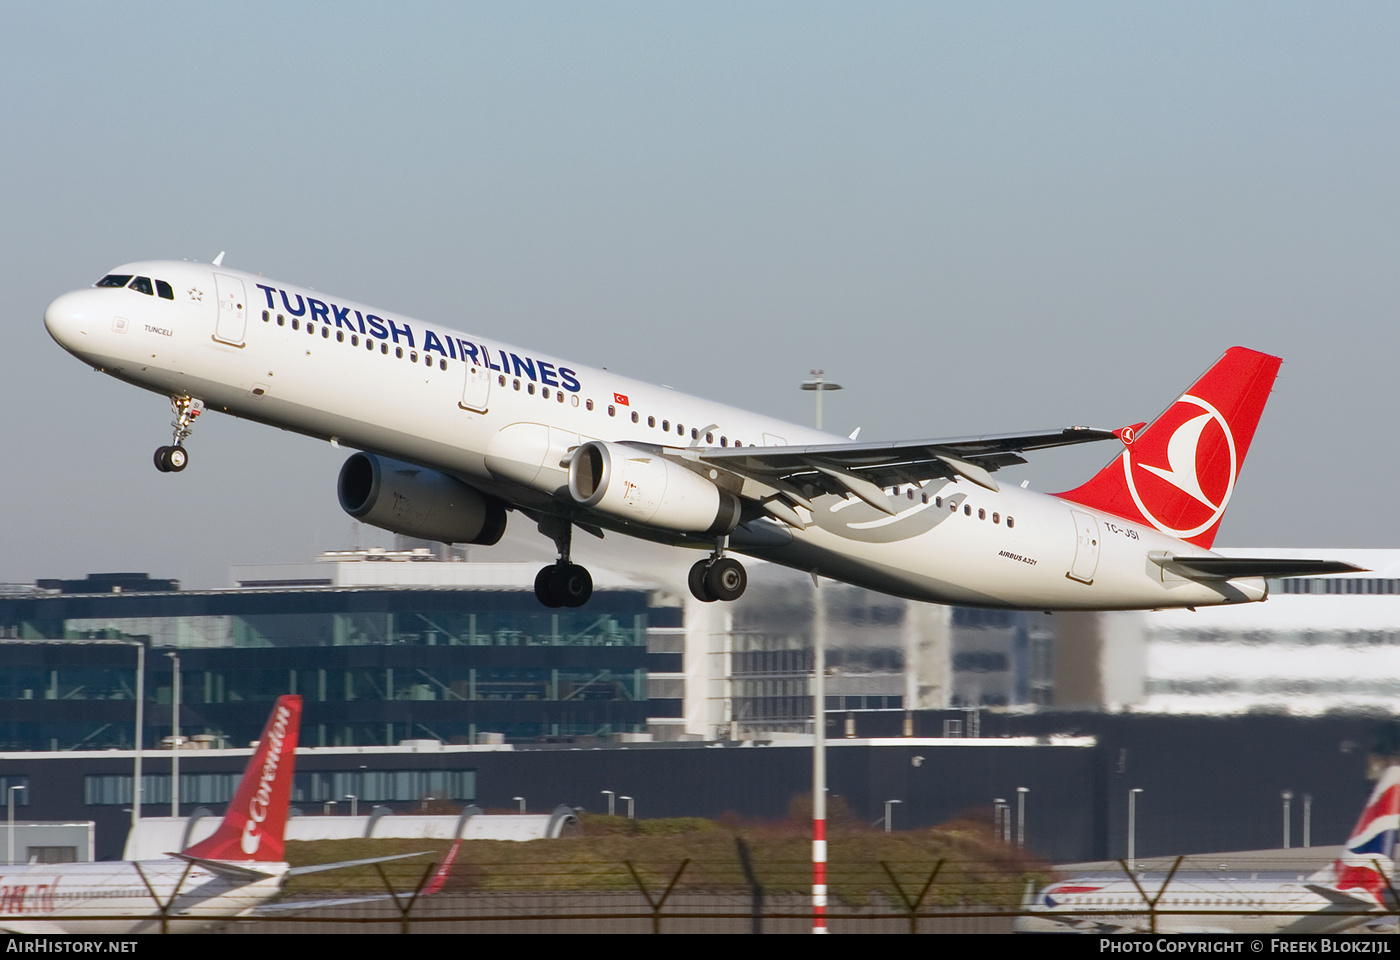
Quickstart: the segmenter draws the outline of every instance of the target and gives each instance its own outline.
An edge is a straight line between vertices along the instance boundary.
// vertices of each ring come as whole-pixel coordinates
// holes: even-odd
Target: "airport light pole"
[[[827,895],[826,784],[825,691],[825,654],[827,619],[818,571],[813,568],[811,572],[813,584],[813,659],[812,706],[813,718],[812,855],[813,871],[812,890],[813,934],[827,934],[826,919]],[[822,370],[813,369],[812,379],[802,382],[801,389],[814,392],[815,406],[815,426],[822,429],[822,396],[824,392],[842,389],[840,385],[827,381]]]
[[[627,819],[631,820],[635,819],[635,801],[633,797],[629,796],[621,796],[617,799],[627,802]]]
[[[15,820],[14,813],[16,798],[16,791],[27,790],[25,785],[8,786],[7,805],[7,862],[11,864],[15,863],[14,855],[15,841]]]
[[[892,830],[892,805],[900,804],[904,801],[897,800],[886,800],[884,806],[884,832],[889,834]]]
[[[824,602],[817,573],[813,570],[813,681],[812,686],[813,718],[813,775],[812,798],[813,836],[812,856],[813,864],[812,899],[813,917],[813,933],[823,934],[827,933],[826,920],[827,895],[826,786],[825,690],[824,678],[825,671],[826,619]]]
[[[144,642],[138,640],[130,642],[137,648],[136,699],[134,741],[133,774],[132,820],[131,831],[134,840],[141,816],[142,788],[142,761],[144,721],[144,692],[145,658],[146,647]]]
[[[526,801],[524,797],[520,796],[516,796],[511,799],[518,804],[518,812],[523,815],[526,811]]]
[[[172,660],[172,748],[171,771],[171,818],[178,818],[180,786],[179,775],[179,756],[180,746],[179,717],[181,700],[180,675],[180,661],[178,652],[172,651],[165,654]]]
[[[358,799],[357,795],[352,794],[348,794],[343,798],[351,802],[351,811],[350,816],[353,817],[357,816],[358,806]]]
[[[1310,848],[1311,844],[1311,815],[1312,799],[1311,795],[1305,793],[1303,796],[1303,823],[1302,844],[1304,848]]]
[[[610,790],[602,790],[601,793],[607,796],[607,812],[610,817],[615,815],[615,800],[616,796],[614,791]]]
[[[824,392],[840,390],[844,388],[840,385],[826,380],[824,370],[815,369],[810,371],[813,378],[802,382],[801,389],[814,392],[815,410],[815,426],[819,431],[823,426],[823,408],[822,396]]]
[[[1143,788],[1132,788],[1129,792],[1128,831],[1128,853],[1127,857],[1129,870],[1136,873],[1137,867],[1135,860],[1136,852],[1136,806],[1138,795],[1144,792]]]
[[[1290,830],[1291,824],[1291,802],[1293,798],[1293,793],[1290,789],[1281,791],[1283,825],[1282,844],[1283,849],[1291,849],[1291,844]]]
[[[1017,847],[1024,849],[1025,845],[1025,817],[1026,797],[1029,791],[1029,787],[1017,787],[1017,801],[1018,805],[1017,824]]]
[[[1009,806],[1004,798],[994,798],[994,837],[1000,841],[1005,841],[1009,832],[1007,824],[1009,817]]]

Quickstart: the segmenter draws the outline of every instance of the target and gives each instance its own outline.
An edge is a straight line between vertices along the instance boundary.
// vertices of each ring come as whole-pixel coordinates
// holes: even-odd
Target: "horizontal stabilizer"
[[[1298,577],[1366,572],[1365,568],[1361,568],[1345,562],[1310,559],[1243,558],[1213,556],[1207,557],[1174,556],[1169,559],[1173,565],[1198,576],[1211,579],[1231,579],[1249,577],[1276,578]]]
[[[419,851],[419,852],[321,864],[305,865],[291,868],[285,873],[288,877],[373,864],[382,863],[411,858],[425,855],[432,851]]]
[[[222,878],[241,884],[250,884],[277,876],[277,872],[261,870],[240,863],[202,858],[184,853],[170,853],[169,856],[180,859],[207,870]]]
[[[1332,907],[1353,909],[1374,910],[1376,906],[1375,902],[1359,896],[1354,896],[1334,888],[1318,884],[1307,883],[1305,888],[1328,901]]]

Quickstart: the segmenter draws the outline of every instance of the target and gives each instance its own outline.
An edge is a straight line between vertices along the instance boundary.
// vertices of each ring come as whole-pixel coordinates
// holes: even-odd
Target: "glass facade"
[[[301,742],[317,746],[390,745],[409,738],[472,744],[493,733],[511,739],[588,737],[645,730],[648,624],[679,625],[680,608],[651,609],[645,590],[599,590],[585,608],[553,610],[541,607],[531,591],[424,588],[311,588],[116,594],[0,596],[0,750],[128,748],[134,744],[135,644],[146,644],[147,747],[172,732],[172,659],[164,654],[178,653],[180,665],[181,734],[218,746],[242,746],[259,735],[266,705],[284,693],[300,694],[307,703]]]
[[[303,771],[293,775],[292,803],[323,803],[342,800],[351,794],[363,803],[408,802],[427,800],[472,801],[476,800],[476,774],[474,770],[349,770],[345,771]],[[230,801],[241,777],[231,773],[181,773],[180,778],[181,804],[224,804]],[[133,775],[109,774],[84,776],[84,804],[107,806],[132,804]],[[142,804],[170,804],[170,774],[142,774]]]

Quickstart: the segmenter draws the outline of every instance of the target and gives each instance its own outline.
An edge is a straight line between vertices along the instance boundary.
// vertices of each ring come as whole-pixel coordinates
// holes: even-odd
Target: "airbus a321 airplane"
[[[1073,878],[1041,890],[1015,925],[1016,932],[1112,933],[1257,933],[1324,934],[1364,929],[1393,933],[1396,907],[1393,883],[1397,834],[1400,830],[1400,767],[1392,766],[1383,771],[1341,855],[1333,863],[1308,877],[1256,876],[1246,879],[1191,875],[1126,878],[1122,875]],[[1146,905],[1154,898],[1158,913],[1154,931]]]
[[[355,448],[338,477],[339,502],[353,517],[397,533],[444,542],[495,544],[511,511],[529,518],[557,547],[559,559],[536,577],[536,594],[546,606],[581,606],[592,593],[592,577],[569,557],[574,527],[602,537],[604,529],[665,543],[710,549],[690,570],[689,587],[703,601],[737,599],[748,581],[736,552],[909,599],[992,607],[1099,610],[1196,606],[1264,600],[1267,578],[1357,570],[1331,561],[1222,558],[1209,552],[1281,361],[1241,347],[1232,348],[1155,421],[1113,431],[1079,427],[1022,434],[895,442],[855,442],[539,353],[221,266],[222,255],[212,264],[152,260],[118,266],[91,287],[60,296],[45,311],[46,329],[63,348],[101,372],[169,397],[175,414],[172,441],[154,454],[158,470],[178,473],[189,463],[186,442],[196,418],[208,408]],[[1115,438],[1123,450],[1083,486],[1054,496],[1000,485],[991,474],[1033,450]]]

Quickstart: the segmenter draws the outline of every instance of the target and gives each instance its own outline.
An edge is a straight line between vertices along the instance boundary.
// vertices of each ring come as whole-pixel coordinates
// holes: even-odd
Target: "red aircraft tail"
[[[301,696],[287,695],[278,699],[223,819],[214,834],[182,851],[185,855],[208,860],[240,862],[284,862],[284,830],[288,812],[302,707]]]
[[[1241,347],[1232,347],[1157,419],[1143,429],[1125,428],[1118,433],[1126,448],[1117,458],[1079,488],[1057,494],[1061,498],[1147,525],[1207,549],[1211,547],[1281,363],[1281,359]]]

